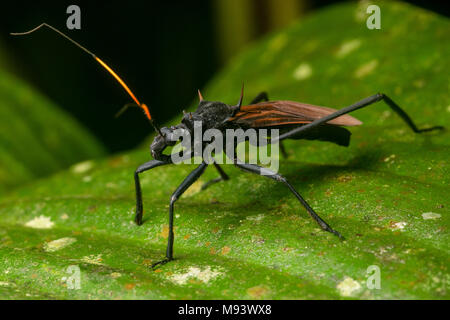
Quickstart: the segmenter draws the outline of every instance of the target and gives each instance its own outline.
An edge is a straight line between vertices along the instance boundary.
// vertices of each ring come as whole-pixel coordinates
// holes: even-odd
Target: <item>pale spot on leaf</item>
[[[383,161],[385,162],[389,162],[394,160],[396,157],[396,155],[394,154],[391,155],[385,158],[384,159]]]
[[[406,228],[407,222],[391,222],[390,224],[390,228],[393,230],[404,230],[405,226]]]
[[[52,241],[48,242],[44,244],[44,250],[48,252],[54,252],[62,249],[76,242],[77,241],[75,238],[69,237],[65,237]]]
[[[312,76],[313,71],[310,65],[306,63],[302,63],[295,69],[293,75],[294,79],[299,80],[304,80]]]
[[[195,279],[203,282],[204,283],[208,283],[212,280],[223,274],[220,270],[212,270],[210,266],[203,269],[196,267],[191,267],[184,273],[176,273],[170,276],[169,280],[179,285],[184,285],[190,280]]]
[[[93,255],[85,256],[80,260],[83,262],[90,264],[99,265],[103,265],[102,260],[103,262],[102,255],[103,254],[99,254],[97,255]]]
[[[3,281],[0,281],[0,287],[15,287],[16,285],[15,283]]]
[[[370,74],[375,70],[378,65],[378,61],[376,60],[371,60],[371,61],[361,66],[355,71],[354,76],[357,78],[362,78]]]
[[[40,216],[35,218],[29,221],[24,225],[31,228],[40,229],[49,229],[53,227],[54,223],[54,222],[51,221],[50,217],[47,217],[43,215]]]
[[[336,53],[336,57],[341,58],[345,57],[353,51],[357,49],[361,46],[361,42],[362,43],[360,39],[352,39],[354,40],[347,41],[341,44],[340,48],[339,49]]]
[[[265,215],[263,214],[259,214],[257,215],[249,216],[245,219],[251,221],[258,221],[258,222],[262,220],[263,218],[264,220]]]
[[[340,294],[347,297],[352,296],[356,293],[361,289],[361,285],[356,281],[350,277],[345,277],[343,281],[340,282],[337,286],[337,288]]]
[[[93,168],[94,162],[89,160],[90,161],[79,162],[81,163],[76,164],[71,167],[72,172],[80,174],[80,173],[84,173]]]
[[[431,212],[425,212],[427,213],[423,213],[422,216],[424,220],[434,219],[438,219],[442,216],[440,214]]]

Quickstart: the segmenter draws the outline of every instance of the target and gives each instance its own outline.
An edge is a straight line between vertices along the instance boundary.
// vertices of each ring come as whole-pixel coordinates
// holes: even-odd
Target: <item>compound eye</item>
[[[169,145],[174,145],[176,141],[174,133],[174,129],[173,127],[169,128],[165,127],[161,129],[161,133],[160,140],[166,145],[171,146]]]
[[[161,134],[163,138],[168,137],[166,136],[170,135],[171,131],[169,128],[165,127],[161,128]]]
[[[187,113],[184,114],[186,115],[184,115],[181,122],[188,128],[191,129],[193,129],[193,117],[191,112]]]

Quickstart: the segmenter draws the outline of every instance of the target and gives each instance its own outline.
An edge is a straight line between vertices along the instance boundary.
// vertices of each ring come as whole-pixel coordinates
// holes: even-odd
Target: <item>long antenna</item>
[[[54,27],[46,23],[43,23],[38,26],[26,32],[18,33],[10,33],[15,36],[20,35],[27,35],[32,33],[45,26],[49,28],[68,40],[81,49],[90,55],[104,68],[115,78],[126,91],[139,107],[141,108],[155,130],[161,135],[160,129],[156,126],[150,113],[149,109],[146,104],[140,102],[126,84],[117,74],[114,70],[113,70],[104,62],[93,53],[75,41],[65,34]]]

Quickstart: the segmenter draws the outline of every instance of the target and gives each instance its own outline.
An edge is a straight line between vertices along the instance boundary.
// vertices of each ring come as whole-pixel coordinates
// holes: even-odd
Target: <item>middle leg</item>
[[[279,174],[271,171],[269,169],[261,167],[257,165],[235,162],[235,165],[245,171],[267,177],[285,184],[301,203],[307,211],[310,216],[316,221],[323,230],[330,232],[337,236],[343,240],[344,238],[341,234],[330,227],[311,207],[306,201],[295,189],[287,180],[286,178]]]
[[[215,162],[214,161],[214,165],[220,175],[220,177],[213,179],[207,182],[202,185],[201,190],[205,190],[207,188],[211,185],[221,181],[225,181],[230,179],[229,177],[223,169]]]

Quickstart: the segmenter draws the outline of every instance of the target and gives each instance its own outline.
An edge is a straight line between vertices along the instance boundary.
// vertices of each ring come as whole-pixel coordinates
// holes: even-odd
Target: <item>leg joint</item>
[[[170,203],[172,206],[178,199],[178,195],[174,194],[171,196]]]
[[[285,183],[287,183],[287,179],[283,176],[279,174],[275,174],[274,177],[275,180]]]

